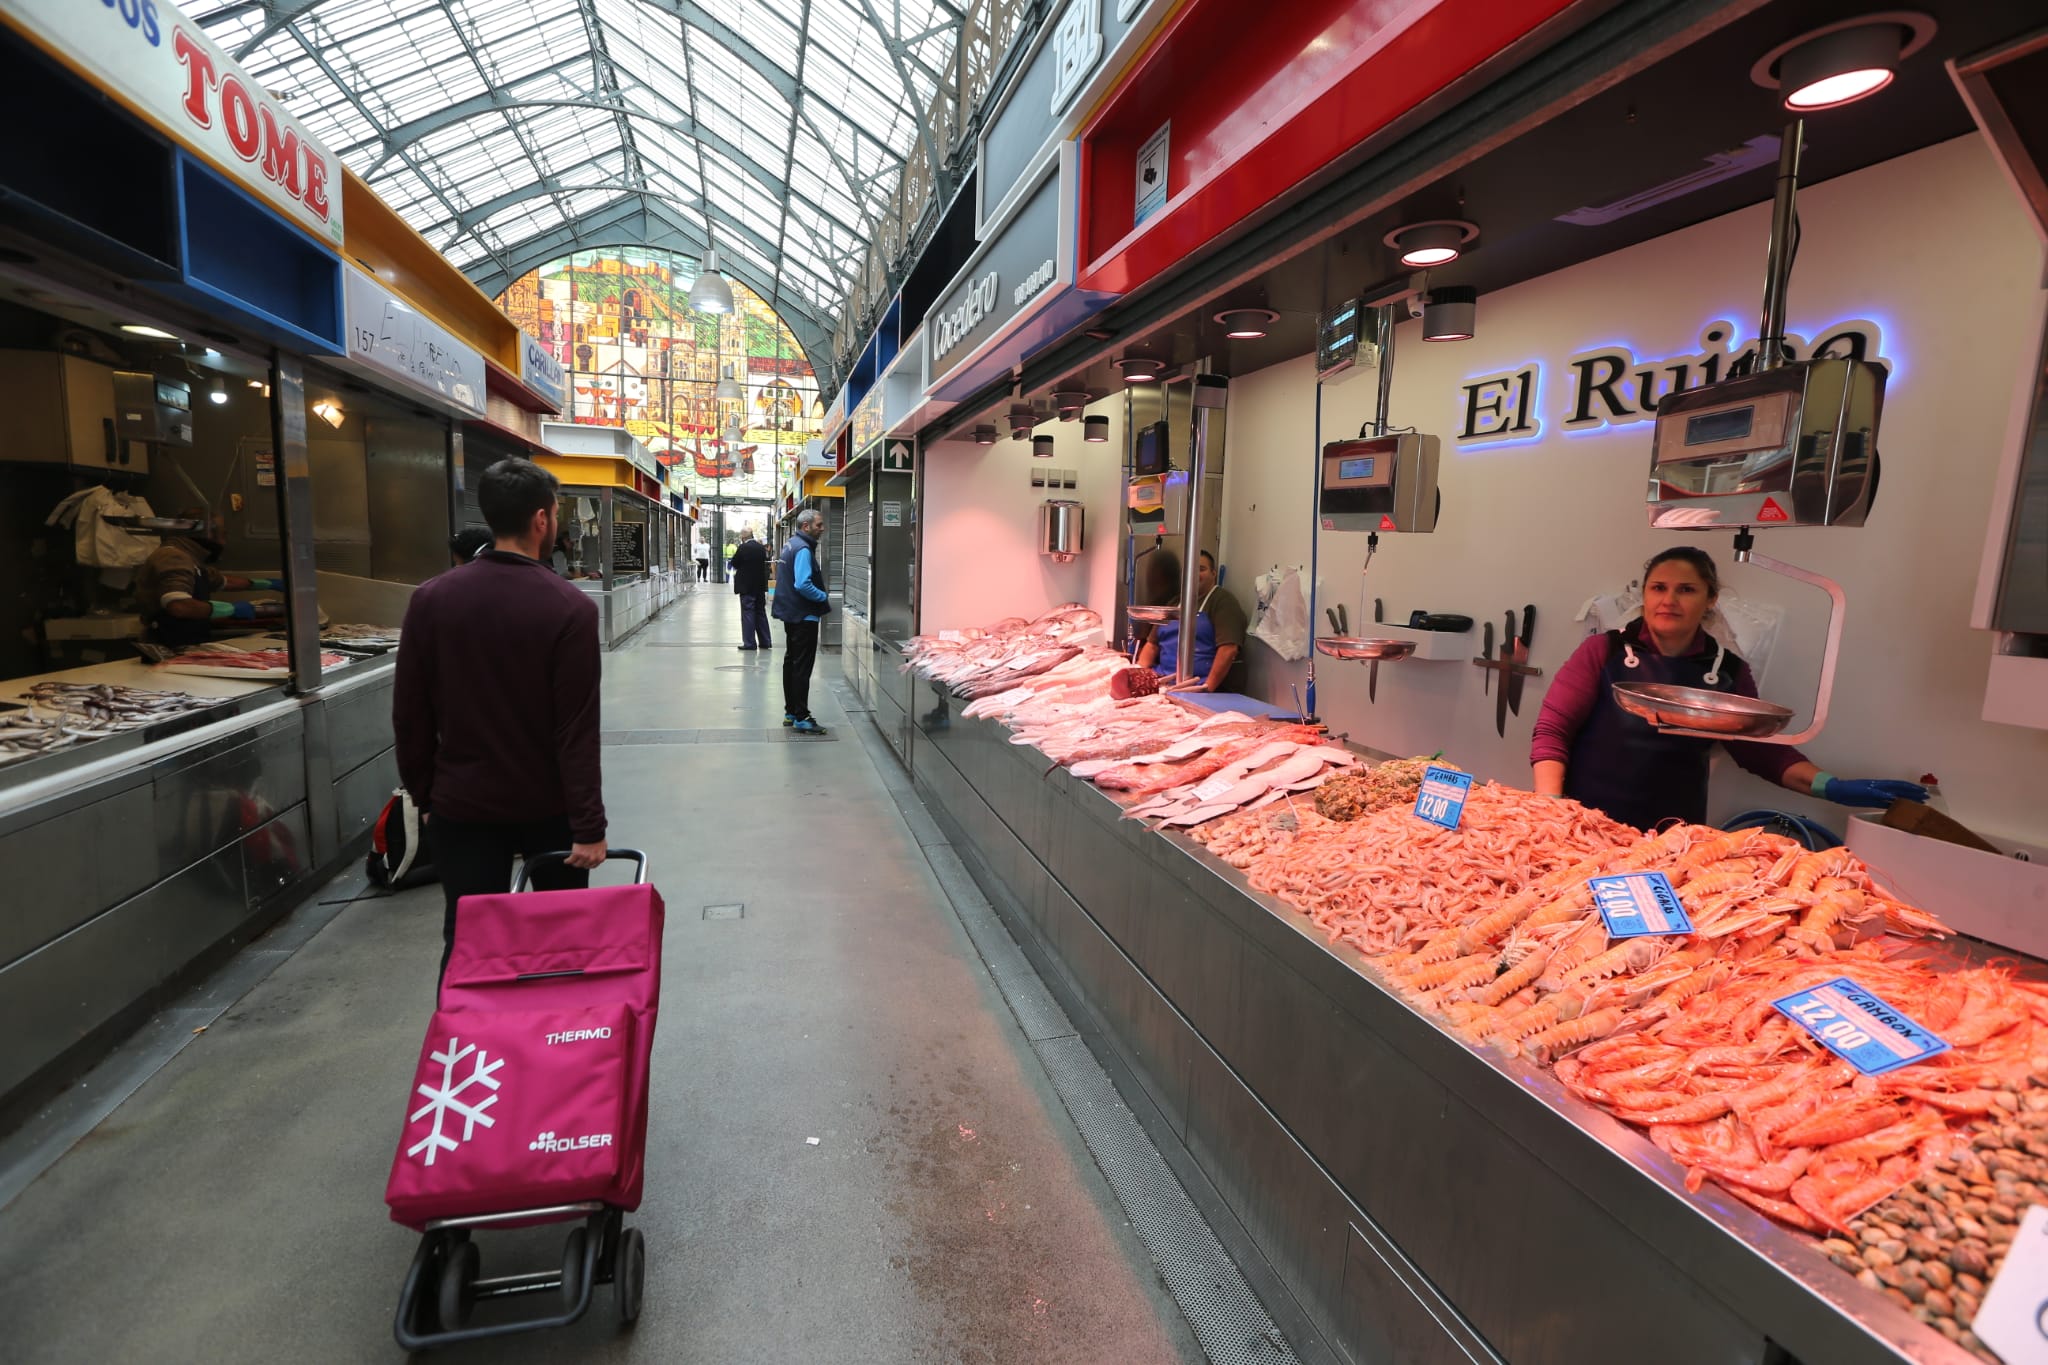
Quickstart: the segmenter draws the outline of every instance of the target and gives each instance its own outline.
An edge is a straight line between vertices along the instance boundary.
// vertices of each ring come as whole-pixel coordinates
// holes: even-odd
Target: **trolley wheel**
[[[449,1247],[440,1270],[438,1290],[439,1317],[443,1330],[456,1330],[467,1324],[475,1303],[475,1285],[480,1269],[480,1251],[476,1243],[466,1240]]]
[[[638,1228],[628,1228],[621,1235],[614,1286],[618,1313],[621,1324],[629,1327],[637,1321],[641,1311],[644,1287],[645,1255],[643,1235]]]
[[[574,1310],[583,1292],[583,1282],[588,1232],[580,1226],[571,1230],[565,1238],[562,1266],[561,1292],[564,1310]]]

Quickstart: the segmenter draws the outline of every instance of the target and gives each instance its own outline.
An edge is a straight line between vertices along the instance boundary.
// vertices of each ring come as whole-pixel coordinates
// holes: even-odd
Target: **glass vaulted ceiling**
[[[956,52],[965,0],[259,0],[253,3],[184,0],[189,13],[440,250],[473,275],[500,287],[540,259],[580,245],[624,240],[652,215],[718,247],[723,264],[775,306],[826,327],[842,306],[908,157],[934,156],[919,124]]]

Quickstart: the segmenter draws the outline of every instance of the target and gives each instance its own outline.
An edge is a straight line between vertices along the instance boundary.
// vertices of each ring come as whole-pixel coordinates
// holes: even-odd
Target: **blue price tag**
[[[1694,928],[1678,895],[1663,872],[1650,871],[1590,878],[1586,884],[1612,938],[1691,933]]]
[[[1772,1005],[1865,1075],[1880,1075],[1949,1051],[1949,1044],[1849,978],[1845,977],[1775,1000]]]
[[[1432,765],[1426,768],[1415,808],[1415,814],[1422,819],[1448,829],[1457,829],[1473,780],[1470,774]]]

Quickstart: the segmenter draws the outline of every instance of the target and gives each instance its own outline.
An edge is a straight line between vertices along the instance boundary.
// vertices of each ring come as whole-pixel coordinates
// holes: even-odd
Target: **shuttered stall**
[[[867,618],[870,614],[870,593],[872,534],[871,478],[858,477],[848,485],[843,503],[844,515],[841,562],[844,574],[843,601],[846,609]]]

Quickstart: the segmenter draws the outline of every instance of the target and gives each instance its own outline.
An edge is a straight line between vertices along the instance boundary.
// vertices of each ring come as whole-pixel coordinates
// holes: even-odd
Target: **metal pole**
[[[1782,363],[1789,277],[1797,244],[1796,192],[1803,149],[1803,120],[1794,120],[1783,133],[1767,253],[1766,286],[1759,332],[1756,372],[1774,369]]]
[[[1316,638],[1318,631],[1318,596],[1317,592],[1320,527],[1320,510],[1318,505],[1321,477],[1321,416],[1323,384],[1319,378],[1315,388],[1312,448],[1316,464],[1316,476],[1312,484],[1309,580],[1307,592],[1309,626],[1308,661],[1303,719],[1308,720],[1316,715]]]
[[[1200,500],[1206,475],[1211,424],[1225,406],[1229,381],[1221,375],[1206,374],[1194,376],[1191,413],[1192,436],[1185,524],[1183,576],[1180,611],[1180,632],[1176,657],[1175,686],[1194,680],[1191,669],[1200,603],[1197,599],[1201,524]]]
[[[310,694],[321,686],[320,648],[314,534],[303,364],[299,357],[280,350],[273,353],[271,380],[273,394],[271,416],[278,499],[288,606],[287,634],[293,691]]]
[[[1394,355],[1394,331],[1396,323],[1395,304],[1385,304],[1378,309],[1378,341],[1379,347],[1376,402],[1375,435],[1384,437],[1389,430],[1390,402]]]

